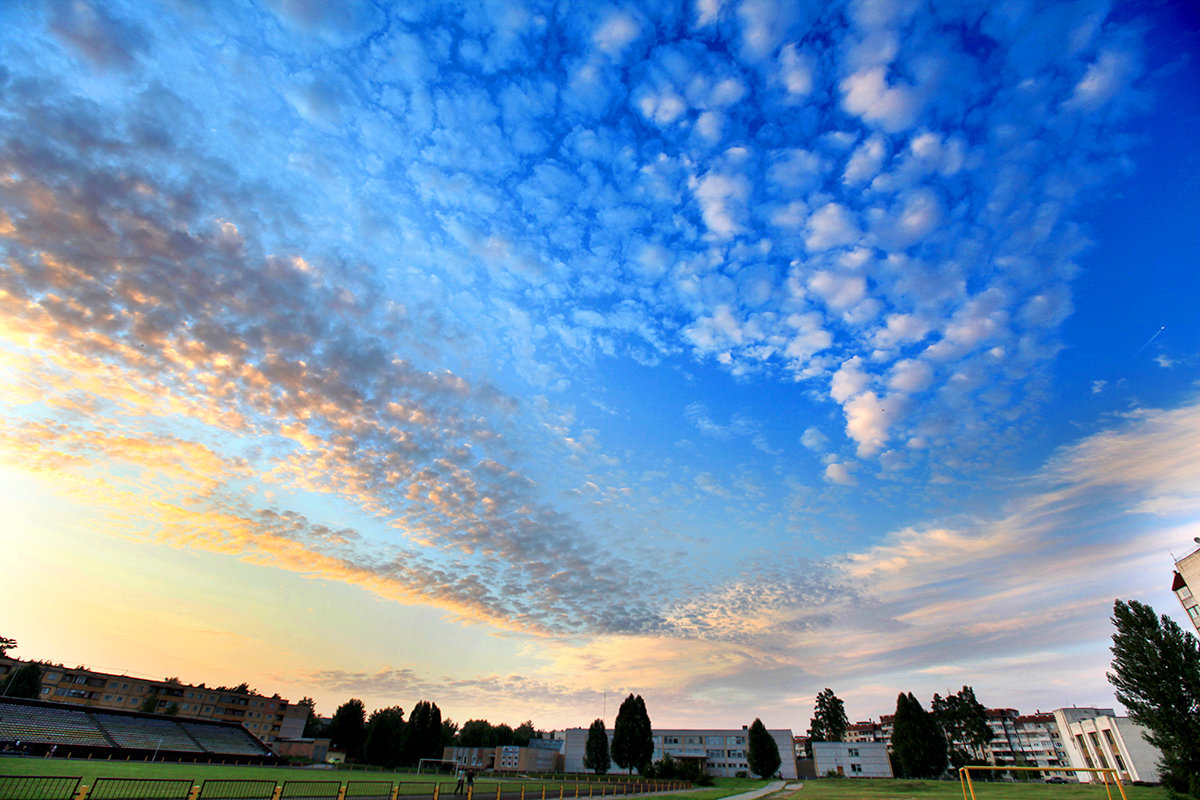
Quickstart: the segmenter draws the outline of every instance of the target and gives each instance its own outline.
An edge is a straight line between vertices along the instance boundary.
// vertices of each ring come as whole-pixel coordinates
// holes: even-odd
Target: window
[[[855,748],[851,748],[847,750],[850,757],[859,757],[859,749]]]
[[[1200,618],[1200,606],[1192,606],[1187,609],[1187,612],[1191,618],[1195,619]]]
[[[851,772],[855,774],[862,774],[863,770],[862,765],[857,763],[851,763],[850,768]]]
[[[110,694],[105,694],[103,698],[106,701],[111,701],[113,696]]]

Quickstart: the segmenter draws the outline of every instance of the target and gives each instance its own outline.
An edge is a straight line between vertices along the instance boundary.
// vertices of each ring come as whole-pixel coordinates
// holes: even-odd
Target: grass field
[[[962,800],[962,791],[958,781],[920,781],[873,779],[823,779],[804,782],[802,788],[774,796],[771,800]],[[1022,783],[983,783],[975,781],[976,800],[1107,800],[1108,796],[1103,785]],[[1126,797],[1130,800],[1167,800],[1166,790],[1158,787],[1124,786]],[[1112,797],[1118,800],[1120,796],[1117,789],[1112,787]]]
[[[345,782],[351,780],[385,780],[409,785],[407,794],[432,794],[431,783],[442,782],[444,792],[453,788],[454,779],[448,775],[400,773],[383,771],[311,769],[278,767],[234,766],[28,758],[0,758],[0,775],[80,776],[87,785],[99,777],[153,778],[189,778],[198,783],[208,779],[273,780],[281,784],[286,781],[323,780]],[[768,800],[963,800],[958,781],[919,781],[872,779],[822,779],[803,781],[801,788],[775,793]],[[1020,783],[975,783],[976,800],[1109,800],[1104,787],[1099,785]],[[714,786],[678,793],[688,800],[716,800],[760,788],[767,782],[753,779],[717,778]],[[1124,786],[1127,800],[1167,800],[1166,790],[1156,787]],[[485,798],[498,782],[490,776],[481,776],[477,781],[477,797]],[[525,781],[532,797],[537,797],[542,782]],[[520,779],[499,779],[509,785],[520,783]],[[1120,798],[1114,786],[1112,798]]]
[[[401,784],[401,795],[432,796],[432,784],[441,783],[443,792],[450,792],[457,781],[452,775],[432,773],[419,775],[409,772],[357,769],[317,769],[307,768],[135,762],[55,758],[0,758],[0,776],[58,776],[81,777],[83,784],[91,784],[97,778],[132,778],[189,779],[198,784],[211,779],[272,780],[279,784],[289,781],[387,781]],[[530,799],[539,798],[543,786],[573,785],[571,779],[539,781],[481,775],[476,780],[476,799],[481,800],[494,795],[498,782],[513,792],[522,783],[526,784]],[[746,790],[740,786],[752,783],[751,789],[763,785],[763,781],[742,781],[733,783],[730,790],[707,799],[711,800]],[[583,784],[579,798],[589,797],[589,788],[597,799],[602,796],[601,784]],[[576,793],[569,788],[564,794],[573,800]],[[547,797],[559,798],[556,787]]]

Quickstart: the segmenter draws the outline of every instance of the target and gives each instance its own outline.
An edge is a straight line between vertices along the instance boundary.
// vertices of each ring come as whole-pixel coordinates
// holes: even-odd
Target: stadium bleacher
[[[142,759],[147,757],[192,761],[235,761],[243,763],[274,763],[280,760],[263,743],[237,723],[107,709],[95,710],[79,705],[0,697],[0,746],[10,749],[19,741],[21,751],[30,753]]]
[[[178,721],[149,718],[128,717],[111,714],[94,712],[91,716],[112,739],[118,747],[142,749],[160,749],[185,752],[204,752],[203,748],[187,733]]]
[[[0,741],[61,744],[107,747],[111,745],[97,726],[87,715],[71,709],[30,707],[16,704],[5,700],[0,706]]]

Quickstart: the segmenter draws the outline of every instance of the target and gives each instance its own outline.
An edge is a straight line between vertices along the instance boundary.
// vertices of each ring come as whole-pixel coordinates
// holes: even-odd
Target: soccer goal
[[[1044,767],[1024,766],[963,766],[959,770],[964,800],[976,800],[975,790],[971,778],[971,772],[998,771],[1002,772],[1021,771],[1035,772],[1092,773],[1099,775],[1109,800],[1113,800],[1114,796],[1111,790],[1113,784],[1117,787],[1121,800],[1127,800],[1126,796],[1117,771],[1111,768]]]
[[[421,774],[427,771],[434,771],[441,774],[453,774],[460,765],[455,760],[449,759],[427,758],[419,758],[417,774]]]

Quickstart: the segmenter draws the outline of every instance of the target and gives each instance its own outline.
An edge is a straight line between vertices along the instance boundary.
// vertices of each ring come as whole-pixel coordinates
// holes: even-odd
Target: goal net
[[[1116,800],[1111,787],[1116,786],[1121,800],[1127,800],[1118,772],[1111,768],[1046,767],[1036,766],[973,766],[963,766],[959,770],[964,800],[976,800],[975,788],[971,776],[972,772],[1015,772],[1019,771],[1043,773],[1093,773],[1098,778],[1092,783],[1102,783],[1109,800]]]
[[[451,759],[420,758],[418,765],[418,774],[429,772],[444,774],[453,774],[460,765],[455,761]]]

